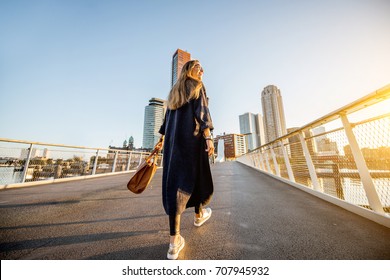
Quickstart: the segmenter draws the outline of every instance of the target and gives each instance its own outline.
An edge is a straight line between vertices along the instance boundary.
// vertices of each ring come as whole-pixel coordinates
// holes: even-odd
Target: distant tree
[[[123,148],[127,148],[128,146],[127,141],[126,139],[123,143]]]
[[[98,162],[99,164],[102,163],[107,163],[108,161],[106,157],[103,157],[99,156],[98,158]]]
[[[82,161],[81,157],[77,156],[74,156],[73,159],[74,162],[81,162]]]
[[[44,165],[46,164],[46,160],[41,158],[35,158],[31,159],[30,163],[33,165]]]
[[[128,142],[129,143],[128,146],[129,149],[132,150],[134,149],[134,139],[131,135]]]

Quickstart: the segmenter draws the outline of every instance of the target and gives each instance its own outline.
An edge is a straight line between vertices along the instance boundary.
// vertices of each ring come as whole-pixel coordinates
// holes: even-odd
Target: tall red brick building
[[[181,70],[185,63],[191,60],[191,54],[187,52],[180,49],[177,49],[172,58],[172,68],[171,85],[172,88],[174,84],[175,84],[180,74]]]

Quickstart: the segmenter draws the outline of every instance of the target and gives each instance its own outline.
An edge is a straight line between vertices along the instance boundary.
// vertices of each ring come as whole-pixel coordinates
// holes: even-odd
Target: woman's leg
[[[173,244],[177,243],[180,235],[180,215],[169,215],[170,236],[170,243]]]
[[[184,248],[185,244],[185,241],[183,237],[181,237],[180,232],[180,215],[169,215],[170,233],[170,242],[168,251],[167,256],[168,259],[174,260],[178,258],[180,251]]]
[[[198,218],[202,217],[202,214],[200,214],[204,212],[202,212],[202,208],[201,203],[199,206],[195,206],[195,216]]]
[[[206,222],[210,217],[212,212],[211,208],[208,207],[204,209],[203,209],[200,204],[198,207],[195,207],[195,214],[194,225],[199,227],[200,226]]]

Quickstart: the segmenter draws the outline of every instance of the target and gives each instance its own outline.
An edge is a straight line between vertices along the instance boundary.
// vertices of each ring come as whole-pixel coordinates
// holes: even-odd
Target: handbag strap
[[[157,149],[157,145],[161,142],[163,141],[163,136],[161,136],[161,137],[155,146],[153,150],[149,156],[145,159],[146,162],[150,162],[151,159],[154,158],[154,162],[157,162],[157,158],[160,151]]]

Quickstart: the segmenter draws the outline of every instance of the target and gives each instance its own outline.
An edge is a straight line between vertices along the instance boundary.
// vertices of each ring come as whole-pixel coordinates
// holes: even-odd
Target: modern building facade
[[[312,131],[315,137],[314,138],[316,146],[316,149],[319,155],[338,155],[339,153],[338,147],[336,142],[332,141],[327,136],[325,127],[321,126],[315,128],[313,128]]]
[[[26,149],[22,149],[21,152],[19,159],[23,160],[27,159],[29,152],[30,149],[28,148]],[[39,152],[36,148],[32,148],[32,151],[30,157],[33,158],[39,157]]]
[[[224,146],[225,158],[228,159],[234,159],[246,153],[247,151],[245,137],[245,135],[241,134],[223,134],[225,135],[220,135],[215,138],[214,142],[216,150],[218,150],[218,140],[223,138],[224,142]]]
[[[180,49],[177,49],[172,58],[172,64],[171,83],[171,88],[175,84],[181,72],[181,70],[184,64],[190,60],[191,60],[191,54]]]
[[[277,87],[273,85],[269,85],[262,90],[261,97],[262,107],[264,120],[264,124],[265,138],[266,143],[270,142],[286,134],[287,132],[286,128],[286,124],[283,105],[282,98],[280,91]]]
[[[264,121],[263,117],[260,113],[256,115],[256,121],[258,130],[257,131],[257,136],[259,140],[260,138],[259,146],[266,144],[265,134],[264,125]]]
[[[254,114],[249,112],[239,116],[240,133],[246,136],[247,148],[248,150],[252,150],[257,148],[264,144],[265,144],[265,138],[263,120],[261,114]]]
[[[157,98],[153,98],[149,100],[149,105],[145,107],[144,121],[143,142],[142,148],[147,149],[152,149],[156,143],[157,143],[161,136],[158,132],[163,122],[165,111],[166,105],[164,100]]]

